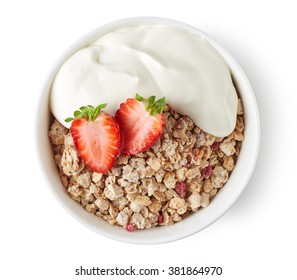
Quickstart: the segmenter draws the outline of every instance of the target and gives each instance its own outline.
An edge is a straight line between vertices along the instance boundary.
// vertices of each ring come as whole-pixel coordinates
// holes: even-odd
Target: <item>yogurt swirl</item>
[[[75,110],[84,105],[90,104],[94,106],[103,103],[108,103],[106,112],[114,114],[120,104],[130,97],[134,97],[136,92],[145,97],[154,95],[158,98],[165,96],[167,101],[173,109],[192,118],[196,125],[206,132],[221,138],[228,135],[235,129],[238,98],[232,80],[230,71],[225,61],[215,49],[203,36],[185,29],[167,25],[139,25],[118,29],[105,34],[89,45],[75,52],[62,66],[57,73],[52,85],[50,100],[51,111],[59,122],[69,129],[70,123],[63,122],[65,118],[72,115]]]

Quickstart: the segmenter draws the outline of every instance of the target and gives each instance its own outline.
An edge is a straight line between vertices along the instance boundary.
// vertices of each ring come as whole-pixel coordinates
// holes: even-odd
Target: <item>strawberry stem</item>
[[[107,105],[107,103],[103,103],[105,104],[101,104],[96,107],[89,105],[80,107],[78,111],[77,109],[74,113],[74,118],[70,117],[66,118],[65,121],[66,122],[70,122],[74,120],[75,119],[85,118],[88,121],[94,121],[100,113],[102,109],[106,107]]]
[[[155,102],[156,96],[151,96],[148,98],[147,99],[143,97],[138,94],[136,94],[135,99],[141,102],[144,102],[146,110],[151,113],[149,114],[153,116],[155,115],[163,112],[166,101],[165,97],[162,98],[156,101]]]

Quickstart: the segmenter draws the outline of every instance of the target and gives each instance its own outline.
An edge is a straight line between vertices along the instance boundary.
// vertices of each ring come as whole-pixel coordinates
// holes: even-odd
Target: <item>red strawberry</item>
[[[118,125],[114,118],[110,115],[101,111],[101,109],[106,107],[106,104],[102,104],[95,108],[89,105],[80,108],[81,111],[74,111],[74,118],[69,118],[64,121],[72,121],[70,129],[74,142],[75,146],[80,157],[90,169],[98,173],[105,173],[110,169],[111,169],[118,154],[120,147],[120,134]]]
[[[116,113],[115,117],[119,125],[121,132],[121,154],[135,155],[144,151],[151,147],[162,134],[164,126],[164,116],[162,112],[165,104],[165,97],[155,101],[155,96],[152,96],[146,99],[136,94],[136,97],[127,99],[125,103],[122,103]]]

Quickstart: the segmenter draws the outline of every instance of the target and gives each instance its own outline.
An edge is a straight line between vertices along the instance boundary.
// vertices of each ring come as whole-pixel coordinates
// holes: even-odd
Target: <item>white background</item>
[[[103,268],[136,266],[166,269],[170,266],[222,266],[223,277],[203,277],[209,279],[296,279],[297,232],[296,228],[297,198],[296,170],[297,72],[296,10],[293,5],[294,1],[211,1],[188,0],[178,1],[147,1],[133,0],[117,1],[111,0],[97,1],[31,1],[0,1],[0,112],[1,116],[0,135],[0,191],[0,245],[0,279],[100,279],[99,277],[74,277],[74,269],[81,265],[85,267],[99,266]],[[261,117],[262,139],[258,163],[253,176],[242,196],[223,217],[203,231],[185,239],[168,244],[147,246],[125,244],[104,238],[86,229],[67,214],[52,196],[38,167],[33,139],[36,108],[42,85],[50,68],[63,51],[74,41],[87,32],[105,23],[122,18],[142,15],[166,17],[192,24],[208,33],[233,54],[245,71],[253,87],[258,103]],[[157,279],[177,279],[164,274]],[[197,279],[184,276],[178,279]],[[114,279],[105,277],[101,279]]]

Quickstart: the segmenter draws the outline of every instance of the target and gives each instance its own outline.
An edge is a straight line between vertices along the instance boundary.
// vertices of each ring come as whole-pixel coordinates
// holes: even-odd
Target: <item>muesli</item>
[[[189,116],[180,114],[174,111],[166,104],[164,108],[164,117],[165,121],[163,133],[149,149],[135,155],[125,155],[121,154],[116,158],[112,168],[105,174],[95,172],[88,168],[77,152],[69,129],[63,126],[53,117],[52,123],[49,130],[49,135],[53,148],[55,161],[60,175],[61,181],[71,198],[78,202],[88,211],[103,219],[112,225],[120,226],[131,232],[137,230],[160,226],[170,225],[184,219],[190,214],[208,206],[219,191],[226,184],[235,165],[240,151],[241,143],[244,138],[244,123],[242,102],[239,98],[235,131],[225,137],[216,137],[201,130]]]

